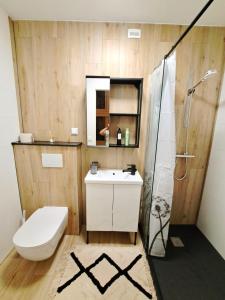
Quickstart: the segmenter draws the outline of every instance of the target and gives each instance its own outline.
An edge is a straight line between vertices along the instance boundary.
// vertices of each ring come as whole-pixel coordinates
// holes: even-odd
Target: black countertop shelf
[[[109,144],[109,147],[126,148],[138,148],[139,146],[135,144],[131,144],[127,146],[123,145],[125,144],[120,145],[114,144]]]
[[[135,85],[138,90],[140,87],[143,83],[143,78],[111,78],[110,76],[110,84],[120,84],[118,85],[122,84]]]
[[[73,147],[77,147],[82,145],[82,143],[80,142],[64,142],[58,141],[54,142],[44,141],[35,141],[31,143],[14,142],[12,142],[12,145],[22,145],[39,146],[58,146]]]

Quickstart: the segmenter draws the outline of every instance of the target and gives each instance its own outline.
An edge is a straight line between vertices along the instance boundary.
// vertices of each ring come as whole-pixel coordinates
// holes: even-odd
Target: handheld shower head
[[[216,75],[217,74],[217,70],[213,69],[215,70],[208,70],[202,79],[202,81],[204,81]]]
[[[217,70],[213,69],[212,70],[208,70],[199,82],[196,83],[192,88],[188,89],[188,95],[190,95],[194,93],[195,92],[195,88],[203,82],[208,79],[216,75],[217,74]]]

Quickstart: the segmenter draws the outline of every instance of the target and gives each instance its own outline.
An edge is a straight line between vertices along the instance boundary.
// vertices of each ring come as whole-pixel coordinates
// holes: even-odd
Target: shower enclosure
[[[216,74],[217,70],[208,70],[204,76],[195,84],[187,89],[187,94],[184,102],[183,125],[185,132],[185,143],[184,147],[185,151],[183,154],[176,154],[175,123],[174,103],[175,101],[175,84],[176,64],[175,53],[164,61],[155,69],[150,79],[150,99],[151,107],[149,107],[149,121],[147,131],[147,143],[145,161],[144,188],[142,212],[142,231],[145,248],[150,255],[163,257],[165,255],[173,192],[173,187],[174,179],[180,181],[186,179],[188,172],[188,160],[196,156],[188,153],[188,148],[189,132],[192,98],[197,87],[202,83]],[[180,177],[174,176],[175,162],[175,158],[185,160],[185,173]]]
[[[195,156],[188,153],[188,131],[191,109],[192,97],[198,85],[216,73],[214,70],[209,70],[202,79],[187,90],[187,94],[185,102],[183,123],[186,130],[185,147],[184,153],[176,154],[175,121],[175,89],[176,67],[176,58],[175,49],[189,32],[195,24],[208,8],[214,0],[209,0],[203,8],[166,55],[158,67],[153,72],[150,78],[150,100],[151,106],[149,109],[149,119],[147,131],[145,164],[144,185],[144,189],[142,205],[141,228],[142,237],[147,254],[154,256],[163,257],[165,256],[173,194],[174,179],[180,181],[185,179],[187,175],[187,169],[188,159]],[[186,168],[184,174],[179,177],[174,176],[176,158],[185,159],[186,163]]]

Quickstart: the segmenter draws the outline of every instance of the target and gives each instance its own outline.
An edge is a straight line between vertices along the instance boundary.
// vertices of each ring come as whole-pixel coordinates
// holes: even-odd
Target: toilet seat
[[[45,259],[52,255],[65,229],[68,222],[68,207],[58,207],[50,206],[41,208],[35,211],[28,219],[18,230],[15,234],[13,238],[13,242],[18,252],[24,257],[33,260],[40,260]]]

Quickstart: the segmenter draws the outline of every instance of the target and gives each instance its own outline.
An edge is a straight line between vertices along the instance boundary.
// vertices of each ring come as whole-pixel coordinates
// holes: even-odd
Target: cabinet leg
[[[137,232],[135,232],[134,239],[134,245],[136,245],[137,236]]]
[[[90,232],[86,231],[86,242],[88,245],[89,241],[89,233]]]

